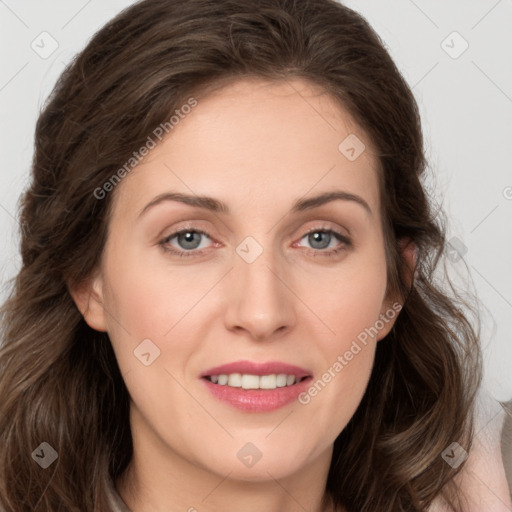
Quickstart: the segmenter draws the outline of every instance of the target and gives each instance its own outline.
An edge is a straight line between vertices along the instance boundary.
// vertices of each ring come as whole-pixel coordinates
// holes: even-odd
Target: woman
[[[60,78],[37,123],[32,181],[21,203],[23,264],[2,314],[0,437],[4,455],[0,468],[0,505],[7,510],[208,510],[423,511],[434,505],[460,511],[467,499],[457,480],[472,446],[474,398],[481,375],[481,357],[476,333],[455,290],[443,290],[435,273],[446,245],[444,228],[420,182],[426,167],[419,113],[413,95],[375,32],[359,14],[333,1],[144,0],[130,7],[100,30]]]

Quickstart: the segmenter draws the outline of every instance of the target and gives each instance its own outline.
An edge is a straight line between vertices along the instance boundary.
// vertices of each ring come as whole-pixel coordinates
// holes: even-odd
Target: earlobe
[[[381,312],[379,319],[376,323],[376,325],[379,329],[379,333],[377,337],[377,341],[379,341],[386,337],[392,329],[401,308],[401,306],[398,302],[394,302],[392,306],[386,303],[386,307]]]
[[[105,311],[103,303],[103,282],[100,274],[98,274],[79,284],[72,286],[68,286],[69,291],[77,307],[87,324],[92,328],[98,331],[107,332],[107,328]]]

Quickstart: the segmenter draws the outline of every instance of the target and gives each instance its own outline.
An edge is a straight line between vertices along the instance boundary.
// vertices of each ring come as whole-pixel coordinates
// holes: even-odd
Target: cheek
[[[372,370],[378,333],[381,326],[381,312],[386,289],[386,270],[384,253],[368,251],[352,258],[329,275],[319,274],[315,276],[316,290],[312,298],[321,319],[330,329],[325,336],[317,335],[317,349],[322,355],[322,371],[299,402],[310,408],[319,423],[323,422],[335,437],[348,422],[358,406],[366,388]]]
[[[107,311],[109,335],[121,369],[123,373],[130,371],[140,366],[140,361],[136,359],[134,352],[145,340],[149,339],[157,348],[152,349],[154,354],[163,349],[165,335],[177,321],[182,308],[180,294],[174,293],[172,282],[166,283],[166,279],[157,273],[148,265],[142,265],[131,254],[119,259],[113,250],[111,254],[105,261],[105,272],[108,277],[107,284],[104,291],[105,307]]]
[[[213,290],[224,273],[224,269],[201,267],[203,271],[199,272],[197,265],[181,265],[166,260],[164,253],[150,266],[147,262],[147,257],[134,251],[129,254],[120,250],[119,243],[113,242],[105,262],[108,279],[106,307],[111,315],[109,330],[115,350],[127,353],[126,361],[133,365],[133,350],[147,337],[163,350],[171,345],[182,328],[181,322],[187,325],[191,317],[202,318],[222,315],[222,309],[216,310],[212,304],[219,302],[228,308],[230,292],[221,283],[217,291]],[[317,348],[325,357],[324,363],[334,362],[335,358],[349,349],[352,340],[374,324],[378,318],[385,292],[386,278],[384,251],[370,249],[381,246],[376,236],[374,241],[335,264],[299,264],[290,266],[282,275],[314,315],[310,320],[299,316],[295,328],[298,332],[307,328],[316,340]],[[220,302],[212,299],[217,293],[228,294]],[[172,350],[182,351],[181,343]],[[209,290],[213,291],[209,298],[205,297]],[[298,302],[297,309],[304,307]]]
[[[201,297],[208,289],[208,283],[203,279],[194,279],[196,273],[191,266],[185,267],[174,266],[166,261],[164,254],[160,257],[156,265],[148,262],[148,257],[135,251],[122,259],[113,257],[108,261],[107,266],[109,301],[118,318],[134,338],[147,337],[152,335],[160,339],[174,326]]]
[[[147,258],[135,251],[120,258],[115,255],[119,254],[112,250],[105,262],[105,269],[108,280],[106,305],[111,315],[109,322],[109,335],[122,373],[127,374],[135,370],[138,375],[141,369],[141,363],[134,352],[138,353],[139,347],[146,346],[159,356],[150,364],[152,368],[166,368],[180,375],[188,360],[198,349],[198,344],[207,334],[209,323],[205,318],[213,314],[219,315],[219,312],[211,311],[211,295],[206,297],[207,292],[212,289],[222,276],[224,269],[199,272],[194,265],[181,265],[168,262],[163,254],[154,264],[147,264]],[[149,344],[141,345],[148,338],[154,345]],[[155,381],[151,384],[158,388],[159,383]]]
[[[387,281],[384,252],[376,251],[374,255],[369,252],[354,256],[329,273],[318,272],[307,284],[314,302],[316,313],[330,328],[332,336],[328,336],[329,344],[327,350],[331,353],[342,350],[361,333],[375,325],[379,318],[385,297]],[[315,290],[312,296],[310,290]]]

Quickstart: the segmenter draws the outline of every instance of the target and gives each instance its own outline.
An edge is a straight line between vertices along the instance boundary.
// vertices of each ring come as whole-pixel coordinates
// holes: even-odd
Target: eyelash
[[[173,248],[169,248],[167,245],[172,239],[181,234],[186,233],[197,233],[205,236],[211,239],[210,235],[203,230],[192,228],[186,228],[175,232],[167,236],[158,243],[160,245],[164,252],[185,258],[201,256],[204,252],[204,250],[200,250],[180,251]],[[343,244],[338,248],[327,251],[319,249],[309,249],[313,252],[312,256],[317,257],[319,253],[324,257],[333,257],[353,246],[350,239],[334,230],[329,228],[313,228],[302,235],[301,239],[312,233],[330,233]]]

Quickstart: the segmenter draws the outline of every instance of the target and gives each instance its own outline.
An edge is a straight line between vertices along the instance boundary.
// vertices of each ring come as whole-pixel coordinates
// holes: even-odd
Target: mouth
[[[239,361],[212,368],[202,373],[200,377],[213,397],[231,406],[246,412],[268,412],[285,406],[294,402],[300,393],[306,390],[314,376],[311,371],[297,366],[279,362],[272,362],[262,363],[247,361]]]

